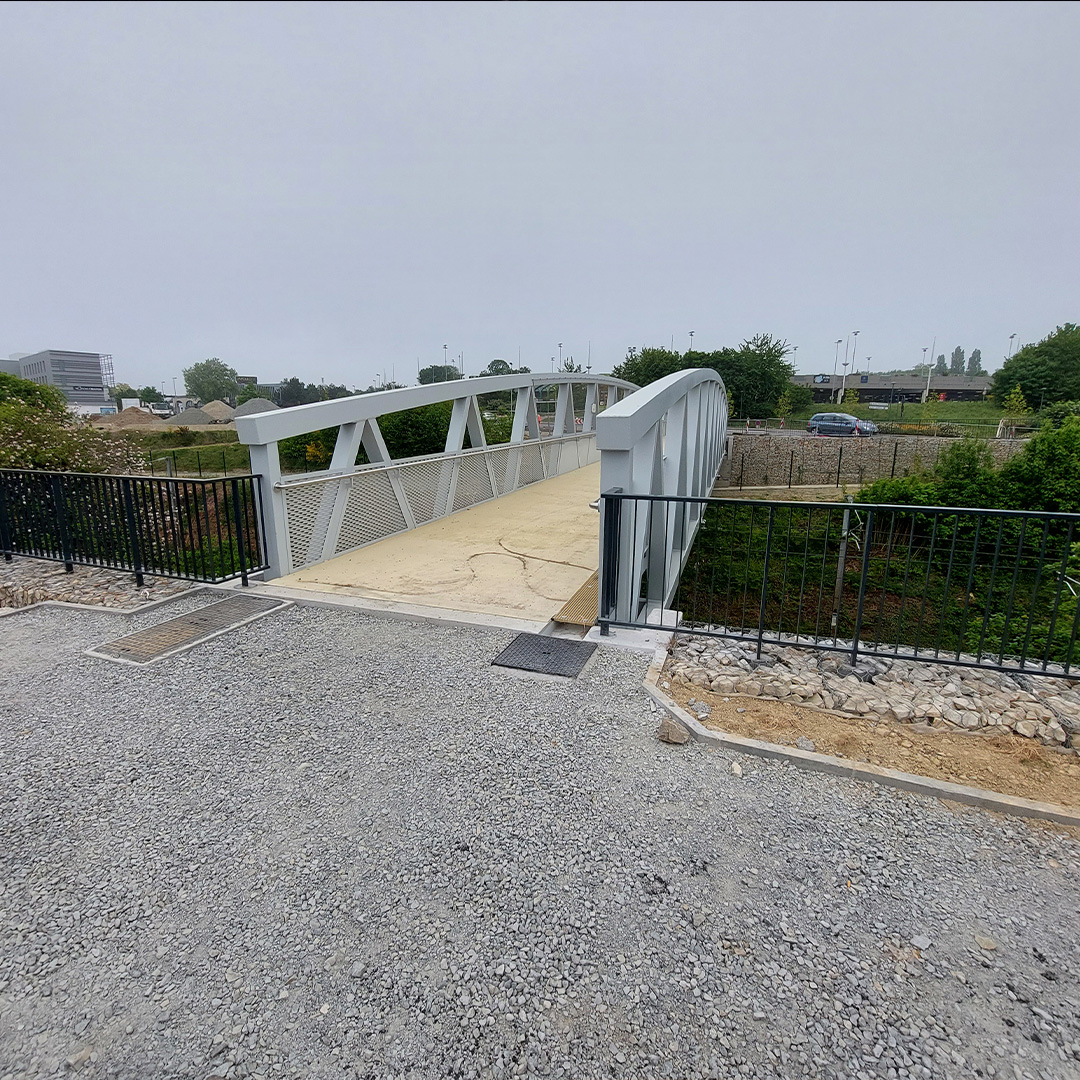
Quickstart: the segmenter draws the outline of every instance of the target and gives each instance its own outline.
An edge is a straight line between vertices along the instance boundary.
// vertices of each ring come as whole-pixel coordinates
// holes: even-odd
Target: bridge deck
[[[495,615],[546,624],[598,568],[599,514],[588,505],[599,495],[600,465],[594,464],[532,486],[275,580],[274,584],[412,605]]]

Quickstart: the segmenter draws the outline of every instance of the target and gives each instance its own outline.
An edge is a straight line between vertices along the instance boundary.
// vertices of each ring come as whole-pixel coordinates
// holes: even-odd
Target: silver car
[[[877,426],[869,420],[861,420],[853,415],[840,413],[819,413],[811,417],[807,424],[807,431],[812,434],[819,435],[860,436],[871,436],[877,432]]]

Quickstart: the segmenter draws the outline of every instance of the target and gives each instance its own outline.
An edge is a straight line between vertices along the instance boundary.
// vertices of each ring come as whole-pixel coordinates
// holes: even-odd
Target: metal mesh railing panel
[[[436,510],[438,487],[446,462],[438,459],[416,462],[398,467],[398,474],[416,525],[427,523],[437,518]]]
[[[370,471],[352,477],[334,553],[338,554],[402,531],[406,528],[407,524],[387,471]]]
[[[495,494],[493,490],[486,460],[487,455],[476,454],[461,459],[453,507],[455,511],[469,507],[493,498]]]
[[[312,561],[310,554],[316,540],[314,535],[316,522],[326,487],[324,483],[284,488],[284,495],[289,552],[292,568],[296,569]],[[327,523],[323,523],[323,537],[318,538],[320,550]],[[336,486],[340,480],[330,481]]]

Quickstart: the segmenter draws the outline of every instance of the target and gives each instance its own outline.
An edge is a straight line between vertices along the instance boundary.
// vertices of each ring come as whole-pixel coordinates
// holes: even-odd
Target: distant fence
[[[70,571],[76,563],[132,571],[141,585],[143,573],[216,583],[238,577],[246,584],[249,573],[266,568],[256,477],[251,475],[217,479],[179,479],[0,469],[0,548],[8,562],[13,554],[63,562]]]
[[[902,438],[886,435],[867,437],[824,437],[805,435],[764,438],[745,434],[744,429],[734,428],[727,468],[728,485],[735,488],[768,486],[845,485],[859,486],[881,478],[907,475],[921,468],[932,468],[941,453],[957,444],[954,439],[941,437]],[[988,451],[999,465],[1022,449],[1027,443],[1020,439],[987,441]]]
[[[599,618],[602,631],[611,626],[659,627],[757,643],[801,646],[850,654],[853,665],[860,654],[884,655],[964,666],[1080,678],[1080,515],[874,505],[650,497],[603,493],[605,520],[637,532],[680,536],[685,517],[701,518],[695,541],[686,557],[651,567],[664,580],[649,580],[630,595],[620,584],[635,571],[611,539],[603,560]]]
[[[873,417],[868,418],[876,425],[879,434],[918,437],[947,438],[975,437],[981,439],[1008,439],[1028,437],[1039,430],[1038,425],[1033,425],[1030,418],[1005,418],[995,421],[965,421],[943,420],[908,421]],[[807,431],[807,421],[775,417],[757,419],[734,419],[730,421],[730,430],[759,435]],[[820,410],[836,412],[843,410],[839,406]]]

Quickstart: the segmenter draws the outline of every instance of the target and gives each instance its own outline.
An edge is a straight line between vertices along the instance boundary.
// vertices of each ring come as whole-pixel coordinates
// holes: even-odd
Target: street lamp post
[[[689,331],[690,345],[690,349],[689,351],[693,352],[693,340],[695,332],[694,330]]]
[[[839,345],[842,343],[843,339],[837,339],[836,343],[836,347],[834,355],[834,359],[833,378],[835,378],[837,373],[838,359],[838,355]]]
[[[1007,358],[1011,357],[1013,351],[1015,340],[1018,334],[1014,333],[1009,335],[1009,340],[1010,344]]]
[[[562,355],[563,343],[559,341],[558,345],[559,353],[558,360],[560,369],[562,368],[563,360]]]

